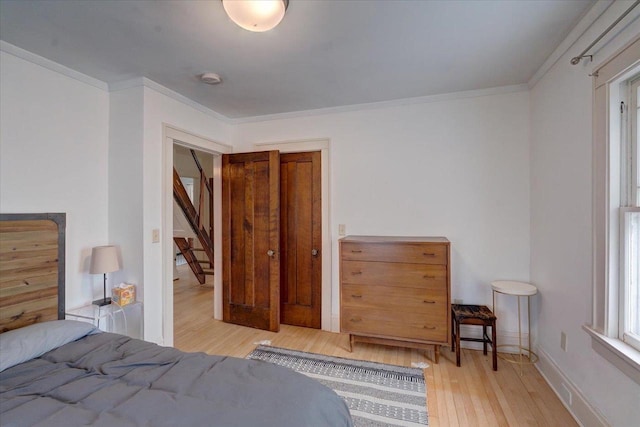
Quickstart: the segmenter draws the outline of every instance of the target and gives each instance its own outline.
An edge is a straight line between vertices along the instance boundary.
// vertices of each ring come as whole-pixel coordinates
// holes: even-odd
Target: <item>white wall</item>
[[[109,140],[109,242],[119,247],[122,259],[121,270],[110,275],[113,286],[123,282],[137,285],[137,300],[144,301],[145,297],[144,289],[140,284],[144,283],[142,231],[143,227],[143,152],[142,148],[143,132],[143,88],[139,86],[110,93]]]
[[[123,263],[122,270],[109,275],[110,285],[124,281],[138,285],[139,300],[144,301],[145,340],[163,342],[163,298],[161,244],[151,244],[152,229],[161,229],[163,216],[162,203],[165,197],[172,197],[171,193],[163,194],[162,173],[165,160],[163,153],[163,125],[167,124],[224,144],[232,139],[232,126],[200,108],[177,100],[144,85],[158,86],[142,79],[138,85],[127,84],[110,93],[79,80],[94,80],[27,52],[27,56],[37,62],[47,64],[46,68],[3,51],[1,55],[0,211],[4,213],[29,212],[67,212],[66,251],[66,303],[69,308],[83,305],[101,296],[102,276],[88,274],[91,247],[111,243],[120,247]]]
[[[109,94],[105,91],[24,60],[5,52],[0,52],[0,209],[2,213],[50,212],[65,212],[67,216],[66,239],[66,307],[79,306],[102,295],[102,276],[88,274],[89,260],[92,246],[107,244],[108,186],[108,122]]]
[[[165,162],[172,163],[172,157],[165,158],[163,126],[167,124],[216,141],[230,141],[231,126],[213,116],[150,88],[154,83],[141,79],[111,92],[109,166],[109,236],[111,243],[121,246],[123,261],[123,270],[113,274],[114,281],[132,283],[138,287],[138,299],[144,302],[144,339],[158,343],[172,344],[171,331],[166,331],[162,324],[165,314],[172,326],[172,301],[165,301],[163,282],[163,272],[162,243],[152,243],[152,233],[154,229],[162,230],[164,217],[163,202],[166,198],[172,199],[172,189],[168,188],[164,195],[163,170]],[[173,237],[160,235],[161,242]]]
[[[596,64],[605,59],[640,31],[640,24],[636,21],[614,39],[606,37],[603,50],[596,52],[595,62],[590,64],[588,60],[577,66],[569,65],[570,58],[581,51],[628,7],[630,3],[615,3],[576,43],[531,90],[531,278],[540,290],[538,309],[538,349],[543,357],[548,357],[596,409],[614,426],[636,426],[640,417],[640,386],[625,376],[591,349],[591,338],[581,329],[582,324],[591,324],[592,308],[592,82],[589,74]],[[567,333],[567,353],[560,349],[560,331]],[[582,419],[587,426],[590,420]]]
[[[255,151],[254,143],[330,138],[331,232],[333,246],[332,310],[334,318],[339,315],[337,231],[339,224],[346,224],[347,235],[443,235],[452,241],[452,299],[462,298],[465,303],[491,304],[490,280],[504,278],[529,280],[529,92],[519,92],[375,109],[240,124],[237,129],[236,150]],[[514,318],[515,304],[501,306],[499,331],[518,331]]]
[[[149,341],[171,343],[165,340],[166,336],[162,326],[164,310],[172,310],[172,306],[165,306],[163,295],[162,270],[163,264],[161,245],[152,243],[151,234],[153,229],[161,229],[163,222],[163,203],[164,197],[172,198],[172,187],[167,194],[163,194],[163,165],[166,160],[163,156],[163,123],[220,143],[230,143],[232,139],[232,126],[212,116],[148,87],[144,87],[144,97],[143,178],[143,227],[141,231],[144,256],[144,274],[145,310],[144,317],[145,339]],[[161,236],[161,239],[172,239],[172,236]]]

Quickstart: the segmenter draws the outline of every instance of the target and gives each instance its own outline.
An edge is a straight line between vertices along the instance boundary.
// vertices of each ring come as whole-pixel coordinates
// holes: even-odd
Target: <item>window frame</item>
[[[625,146],[621,143],[621,139],[629,130],[629,124],[621,121],[623,116],[620,112],[621,102],[627,100],[629,91],[629,83],[640,71],[640,35],[628,43],[611,57],[595,68],[593,74],[593,277],[593,316],[591,325],[584,325],[583,329],[592,336],[592,348],[608,360],[633,380],[640,384],[640,351],[622,340],[624,329],[621,319],[624,297],[624,290],[621,286],[621,263],[622,259],[621,242],[624,240],[620,230],[622,201],[629,200],[623,190],[622,173],[625,165],[623,158]]]
[[[635,112],[629,112],[629,129],[628,136],[630,143],[628,160],[629,180],[631,181],[628,185],[629,193],[627,197],[628,205],[637,207],[640,206],[640,153],[638,149],[638,140],[640,135],[638,131],[638,110],[640,110],[638,93],[640,90],[640,75],[637,75],[629,81],[629,107],[635,107]]]
[[[640,207],[635,206],[629,207],[621,207],[619,211],[620,215],[620,279],[619,283],[620,291],[620,299],[618,307],[619,317],[619,331],[618,338],[640,352],[640,336],[629,331],[631,320],[629,294],[629,282],[630,278],[628,278],[630,257],[628,256],[629,248],[627,237],[629,233],[629,226],[627,218],[630,214],[636,213],[640,214]],[[640,317],[640,312],[635,314]]]

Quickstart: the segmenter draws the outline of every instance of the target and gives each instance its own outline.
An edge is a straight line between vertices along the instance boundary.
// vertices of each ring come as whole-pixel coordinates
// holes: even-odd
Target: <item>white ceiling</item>
[[[0,38],[4,41],[110,84],[140,77],[146,77],[229,118],[238,118],[391,100],[526,83],[593,4],[592,0],[430,1],[366,1],[290,0],[289,8],[281,25],[269,32],[253,33],[239,28],[227,18],[220,1],[24,1],[0,0]],[[223,83],[217,86],[204,85],[196,76],[205,72],[214,72],[222,75]]]

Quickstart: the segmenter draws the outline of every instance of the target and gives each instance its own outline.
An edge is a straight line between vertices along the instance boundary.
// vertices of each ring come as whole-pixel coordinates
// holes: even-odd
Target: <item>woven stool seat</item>
[[[492,348],[493,370],[497,371],[496,322],[497,318],[491,310],[487,306],[481,305],[475,305],[451,304],[452,318],[451,317],[452,329],[452,351],[456,351],[456,365],[460,367],[460,341],[471,341],[483,343],[483,354],[487,355],[487,345],[490,344]],[[460,324],[482,326],[482,338],[468,338],[460,336]],[[487,334],[487,327],[491,327],[491,338]]]
[[[471,318],[486,320],[494,320],[497,318],[494,314],[487,306],[481,305],[471,305],[451,304],[453,315],[457,320],[461,320]]]

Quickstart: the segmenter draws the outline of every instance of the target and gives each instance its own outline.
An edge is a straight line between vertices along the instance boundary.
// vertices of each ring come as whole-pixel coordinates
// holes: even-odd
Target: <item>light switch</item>
[[[152,243],[159,243],[160,239],[160,230],[158,229],[153,229],[152,232]]]
[[[346,225],[344,224],[339,224],[339,231],[338,229],[339,236],[345,236],[346,234]]]

